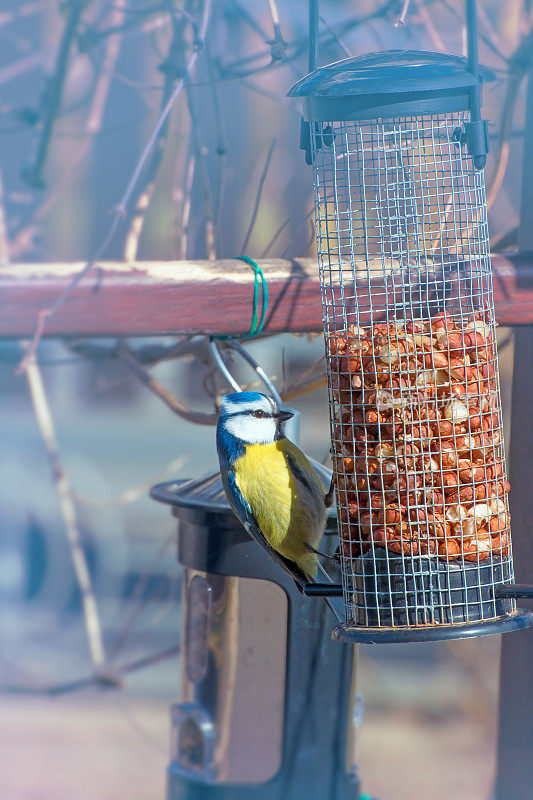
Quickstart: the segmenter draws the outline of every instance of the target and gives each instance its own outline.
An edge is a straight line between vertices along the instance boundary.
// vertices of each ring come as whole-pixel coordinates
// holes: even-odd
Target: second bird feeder
[[[325,330],[333,461],[335,475],[346,620],[333,634],[342,641],[408,641],[467,636],[516,629],[532,623],[530,615],[516,610],[515,601],[501,588],[514,582],[496,345],[495,323],[483,172],[487,148],[486,124],[480,117],[480,83],[473,35],[469,36],[470,60],[440,54],[396,51],[349,59],[315,70],[291,89],[290,95],[304,100],[303,146],[313,167],[318,250]]]

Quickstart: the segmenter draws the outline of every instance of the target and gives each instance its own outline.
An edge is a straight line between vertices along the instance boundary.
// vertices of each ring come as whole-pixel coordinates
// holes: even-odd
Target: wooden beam
[[[248,329],[251,321],[254,274],[248,266],[237,260],[145,262],[133,263],[107,262],[96,268],[78,285],[66,302],[46,323],[45,336],[141,336],[188,333],[244,334]],[[64,290],[83,263],[63,264],[14,264],[0,268],[0,337],[30,337],[34,331],[39,310],[50,306]],[[265,333],[318,331],[323,323],[316,258],[289,260],[271,259],[260,262],[268,282],[269,302]],[[508,256],[493,255],[494,291],[497,321],[501,324],[510,325],[533,324],[533,253]],[[363,287],[360,299],[369,296]]]

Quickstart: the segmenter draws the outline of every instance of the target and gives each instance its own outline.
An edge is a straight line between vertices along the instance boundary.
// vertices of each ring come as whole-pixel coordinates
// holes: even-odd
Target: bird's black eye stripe
[[[255,411],[250,411],[249,413],[253,416],[257,418],[265,418],[271,416],[266,412],[261,410],[257,410]]]

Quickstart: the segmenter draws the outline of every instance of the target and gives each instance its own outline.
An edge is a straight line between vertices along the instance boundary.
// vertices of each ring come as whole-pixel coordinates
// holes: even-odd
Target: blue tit
[[[317,576],[318,565],[316,548],[323,534],[326,522],[326,502],[321,482],[305,455],[284,434],[284,424],[293,414],[289,411],[280,409],[274,400],[262,394],[243,391],[222,397],[217,428],[217,446],[223,483],[227,498],[235,513],[251,536],[269,550],[274,559],[290,573],[300,586]]]

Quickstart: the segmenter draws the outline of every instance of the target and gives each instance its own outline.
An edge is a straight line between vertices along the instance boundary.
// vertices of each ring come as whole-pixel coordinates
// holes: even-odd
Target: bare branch
[[[17,19],[26,18],[45,10],[48,6],[48,0],[30,0],[30,2],[21,4],[19,1],[15,10],[7,11],[0,12],[0,27],[4,25],[12,23]]]
[[[57,182],[54,191],[48,194],[33,216],[31,223],[19,231],[11,244],[10,249],[12,258],[19,258],[23,252],[29,249],[40,223],[59,201],[68,187],[75,180],[77,173],[75,168],[87,157],[91,144],[91,139],[100,129],[115,66],[121,46],[121,35],[117,33],[107,38],[101,69],[94,87],[93,96],[84,127],[87,138],[80,145],[70,162],[68,167]],[[110,21],[118,26],[122,20],[127,0],[116,0],[114,7],[110,15]]]
[[[186,455],[182,455],[177,458],[172,460],[163,471],[148,481],[146,481],[139,485],[128,489],[110,498],[96,498],[88,496],[76,490],[72,490],[73,497],[79,502],[89,506],[102,507],[106,507],[114,505],[120,506],[129,504],[145,497],[152,486],[168,477],[173,476],[187,463],[188,459]]]
[[[507,85],[501,117],[496,164],[494,172],[490,182],[487,187],[487,209],[491,207],[503,183],[506,172],[510,148],[510,138],[516,104],[521,84],[533,61],[533,17],[530,17],[525,35],[521,39],[509,60],[510,73]]]
[[[154,554],[143,573],[138,579],[129,598],[130,610],[124,614],[124,620],[121,629],[117,635],[111,647],[110,658],[110,662],[115,661],[120,654],[129,635],[141,611],[145,610],[146,603],[141,602],[146,589],[152,577],[158,568],[166,553],[170,544],[177,539],[174,534],[172,537],[163,542]]]
[[[495,167],[490,180],[487,185],[487,210],[491,208],[499,192],[504,181],[509,158],[510,146],[510,136],[514,117],[514,113],[521,83],[525,73],[519,73],[510,77],[507,83],[501,116],[497,149],[495,157]]]
[[[176,9],[171,5],[171,19],[173,32],[166,57],[159,68],[165,75],[160,108],[165,109],[178,79],[185,79],[190,73],[185,56],[187,49],[186,31],[188,26],[192,27],[194,38],[194,47],[204,46],[203,38],[200,44],[198,27],[186,9]],[[165,153],[168,135],[168,118],[161,127],[153,144],[153,153],[145,173],[143,184],[138,192],[131,224],[125,241],[124,256],[127,261],[136,261],[139,243],[146,217],[146,213],[154,195],[158,173]],[[189,0],[189,5],[193,5],[195,0]]]
[[[196,162],[194,152],[194,148],[191,141],[188,155],[183,192],[181,194],[182,203],[181,212],[181,220],[177,228],[179,232],[178,241],[178,259],[185,259],[187,256],[187,251],[191,205],[192,188],[194,181]]]
[[[208,260],[212,260],[216,259],[215,241],[215,230],[213,218],[212,205],[211,189],[205,156],[201,145],[199,133],[199,123],[194,100],[194,90],[187,86],[186,90],[188,106],[191,123],[191,136],[195,152],[195,160],[200,178],[204,208],[206,255]]]
[[[321,15],[319,18],[324,27],[328,30],[332,37],[337,43],[342,51],[347,57],[351,57],[353,54],[343,41],[342,39],[327,22]]]
[[[49,80],[45,95],[45,101],[43,109],[43,123],[35,157],[32,164],[25,170],[24,175],[27,181],[34,186],[40,187],[43,185],[42,174],[46,161],[54,127],[60,107],[70,54],[76,35],[82,14],[90,0],[70,0],[67,5],[68,12],[65,26],[57,54],[53,77]]]
[[[95,686],[102,689],[120,689],[124,688],[123,676],[146,668],[179,655],[181,649],[181,645],[175,645],[163,651],[143,657],[112,670],[76,680],[47,687],[11,686],[0,688],[0,692],[12,694],[58,696],[82,689],[89,688]]]
[[[183,88],[185,80],[190,73],[196,63],[200,50],[199,45],[193,52],[188,62],[185,74],[177,83],[150,136],[137,163],[121,199],[113,211],[113,218],[107,235],[92,257],[72,280],[66,289],[48,309],[42,309],[39,313],[35,332],[26,354],[17,368],[16,374],[21,375],[26,368],[30,358],[35,352],[44,331],[47,319],[55,314],[68,298],[77,285],[91,270],[99,260],[113,239],[120,222],[125,218],[127,206],[146,162],[164,124],[168,116]],[[203,15],[200,27],[200,35],[204,40],[209,18],[210,0],[204,0]]]
[[[394,24],[394,28],[399,28],[405,24],[406,18],[410,4],[410,0],[404,0],[402,8],[400,15]]]
[[[215,425],[217,420],[216,414],[211,414],[193,410],[184,405],[175,395],[158,381],[150,375],[148,371],[139,363],[125,341],[119,349],[119,357],[122,362],[128,366],[131,370],[148,389],[157,396],[177,415],[191,422],[207,425]]]
[[[0,265],[4,266],[9,263],[9,245],[5,210],[2,172],[0,171]]]
[[[90,574],[82,543],[70,482],[60,459],[54,425],[40,370],[33,354],[28,360],[25,370],[35,415],[47,452],[58,497],[61,512],[70,549],[71,558],[78,586],[81,594],[83,613],[91,661],[95,672],[99,672],[103,667],[105,658],[101,626]]]
[[[207,45],[205,50],[208,72],[211,82],[211,86],[213,102],[213,107],[217,129],[217,141],[216,152],[219,157],[219,178],[213,213],[215,234],[215,243],[217,239],[219,230],[224,194],[227,166],[227,144],[223,116],[219,96],[218,85],[215,80],[213,60]]]
[[[445,53],[447,49],[439,34],[425,5],[424,0],[414,0],[416,6],[421,20],[422,21],[431,40],[436,50]]]
[[[258,185],[256,196],[251,218],[241,251],[241,255],[245,255],[256,220],[263,189],[270,165],[273,152],[277,141],[273,139],[267,154]]]

